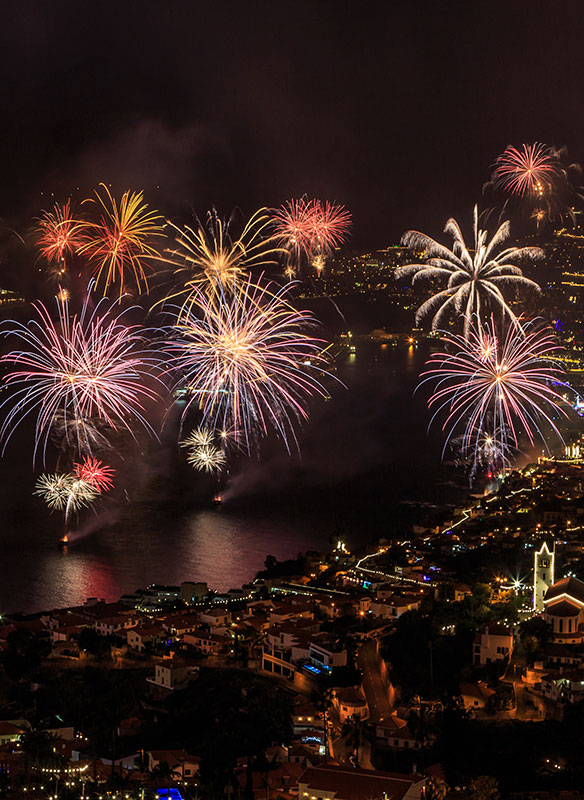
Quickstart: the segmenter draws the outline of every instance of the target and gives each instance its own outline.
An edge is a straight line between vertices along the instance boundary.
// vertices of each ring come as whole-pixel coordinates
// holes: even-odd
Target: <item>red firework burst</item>
[[[114,469],[103,464],[103,462],[93,457],[84,456],[81,463],[74,463],[74,474],[78,479],[83,481],[101,493],[108,491],[113,488],[113,477],[115,473]]]
[[[538,143],[529,145],[524,144],[519,148],[508,146],[502,154],[497,158],[493,175],[494,185],[508,192],[521,196],[542,194],[547,187],[551,185],[558,176],[559,172],[556,156],[553,149],[546,145]]]
[[[49,263],[56,262],[63,262],[67,256],[74,254],[83,241],[81,234],[82,223],[71,215],[71,205],[70,199],[61,206],[56,202],[52,212],[44,212],[42,217],[38,221],[36,232],[38,236],[37,244],[41,253]]]

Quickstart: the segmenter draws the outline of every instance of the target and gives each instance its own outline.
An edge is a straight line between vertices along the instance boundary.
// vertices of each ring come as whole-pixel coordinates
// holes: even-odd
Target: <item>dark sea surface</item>
[[[306,549],[325,549],[341,534],[352,548],[409,530],[413,520],[426,512],[412,503],[453,504],[468,491],[463,477],[441,463],[441,442],[439,429],[427,436],[428,415],[423,393],[412,395],[427,352],[427,344],[391,346],[356,339],[356,353],[343,352],[338,363],[338,384],[330,384],[331,400],[314,402],[311,417],[299,436],[300,454],[288,455],[283,445],[274,439],[263,441],[260,458],[235,458],[220,507],[210,501],[216,489],[214,480],[188,469],[176,443],[176,430],[168,424],[159,444],[150,442],[124,452],[125,459],[118,463],[117,490],[95,513],[86,510],[79,519],[79,530],[66,550],[56,546],[63,531],[61,515],[48,513],[40,499],[32,496],[35,477],[31,467],[31,430],[23,430],[10,443],[0,467],[0,612],[27,612],[82,603],[89,595],[110,600],[151,583],[175,584],[185,580],[203,580],[221,592],[252,579],[270,552],[280,559],[289,558]],[[350,321],[357,333],[378,328],[386,321],[387,309],[365,306]],[[331,335],[345,325],[328,307],[320,309],[321,316],[331,315]]]

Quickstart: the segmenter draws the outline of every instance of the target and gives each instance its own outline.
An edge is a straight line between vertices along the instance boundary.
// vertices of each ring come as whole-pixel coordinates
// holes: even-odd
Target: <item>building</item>
[[[554,583],[555,559],[555,546],[550,549],[545,541],[539,551],[535,551],[534,558],[534,584],[533,605],[535,612],[540,612],[544,610],[544,597],[547,591]]]
[[[362,800],[366,798],[370,800],[421,800],[426,781],[426,777],[353,768],[330,764],[317,767],[308,767],[299,779],[298,788],[298,800]]]
[[[148,762],[148,770],[152,773],[160,764],[167,764],[173,781],[194,781],[198,775],[201,760],[198,756],[193,756],[184,750],[180,749],[178,750],[155,750],[147,752]]]
[[[502,661],[510,657],[513,651],[513,631],[501,625],[490,625],[485,628],[484,632],[476,634],[473,646],[473,663],[476,665],[485,665],[497,661]]]
[[[162,689],[169,691],[180,690],[187,686],[190,679],[198,674],[198,668],[169,660],[165,660],[156,664],[154,677],[145,678],[149,683]]]
[[[335,688],[333,695],[333,703],[339,715],[340,722],[344,723],[349,719],[353,717],[357,717],[364,720],[369,717],[369,709],[363,692],[360,686],[355,687]]]
[[[460,683],[460,692],[463,702],[465,710],[484,710],[490,698],[495,695],[495,691],[487,686],[484,682],[480,681],[476,683]]]
[[[584,640],[584,583],[573,577],[569,577],[560,580],[553,584],[547,591],[544,598],[544,619],[552,626],[552,641],[558,644],[581,644]]]
[[[378,741],[382,743],[389,749],[420,749],[420,742],[413,735],[407,725],[406,720],[399,718],[396,714],[392,714],[391,716],[376,724],[376,737]]]

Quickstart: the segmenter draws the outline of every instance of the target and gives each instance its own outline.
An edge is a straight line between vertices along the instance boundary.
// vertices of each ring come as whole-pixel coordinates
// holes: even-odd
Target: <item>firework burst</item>
[[[485,189],[490,188],[505,198],[503,210],[517,209],[527,218],[535,221],[537,232],[542,231],[549,221],[565,219],[575,222],[574,205],[582,200],[582,188],[579,184],[581,172],[580,165],[568,161],[566,148],[535,143],[523,144],[519,147],[509,145],[496,160],[490,182],[485,185]]]
[[[519,148],[509,145],[501,155],[496,159],[493,180],[496,187],[520,196],[539,196],[543,194],[547,187],[552,187],[559,177],[560,172],[555,151],[549,146],[539,143],[529,145],[524,144]]]
[[[83,242],[82,231],[85,223],[73,217],[71,210],[71,203],[70,199],[62,206],[56,203],[51,212],[45,211],[37,221],[35,232],[39,251],[48,263],[48,278],[58,285],[62,284],[67,277],[67,260],[74,255]]]
[[[153,432],[143,415],[142,401],[159,397],[147,383],[160,361],[147,353],[145,340],[138,327],[123,323],[123,313],[117,313],[108,300],[102,300],[91,314],[86,301],[80,316],[69,316],[68,304],[57,302],[58,320],[54,322],[43,303],[34,304],[37,318],[25,325],[16,321],[3,333],[19,339],[23,346],[4,355],[0,361],[12,368],[3,379],[9,394],[0,407],[9,409],[0,430],[0,438],[6,443],[14,429],[29,415],[37,415],[33,461],[40,447],[44,450],[54,422],[77,435],[76,445],[79,452],[91,452],[91,441],[83,439],[87,421],[95,419],[115,430],[124,429],[132,432],[131,422],[136,419],[148,431]]]
[[[199,223],[196,228],[186,227],[182,230],[170,222],[170,227],[175,230],[178,249],[172,250],[164,260],[175,267],[174,275],[183,279],[182,287],[167,299],[184,298],[184,308],[187,309],[195,297],[198,289],[203,289],[208,293],[232,291],[240,281],[245,281],[251,269],[275,264],[282,251],[276,244],[271,231],[271,221],[265,209],[260,209],[250,218],[237,238],[233,238],[230,233],[233,223],[233,216],[225,223],[214,210],[208,213],[206,227]]]
[[[312,264],[320,275],[325,264],[327,254],[343,243],[351,226],[351,216],[344,206],[315,199],[309,200],[303,197],[297,200],[290,200],[273,213],[274,236],[288,252],[297,265],[305,259]],[[288,269],[295,269],[289,265]]]
[[[90,456],[84,456],[81,462],[74,464],[74,475],[81,481],[85,482],[99,493],[103,493],[113,488],[113,477],[115,474],[115,470],[108,466],[104,465],[102,461]]]
[[[313,252],[317,209],[316,200],[308,201],[305,197],[300,199],[287,201],[283,206],[275,211],[273,216],[274,228],[274,233],[281,245],[293,254],[297,261],[303,256],[309,258]]]
[[[444,229],[454,240],[450,249],[424,234],[409,230],[403,237],[403,243],[412,249],[425,251],[426,262],[410,264],[396,269],[395,278],[413,276],[413,281],[436,279],[447,282],[447,286],[424,302],[415,315],[417,323],[427,316],[433,316],[432,324],[433,330],[439,328],[445,316],[450,313],[464,316],[464,333],[469,336],[473,317],[480,317],[483,310],[490,308],[501,317],[506,317],[512,321],[516,319],[503,294],[503,288],[539,290],[539,285],[524,276],[516,262],[538,260],[545,255],[539,247],[503,247],[510,234],[510,222],[503,222],[489,243],[487,231],[478,228],[478,207],[474,206],[473,243],[471,247],[467,246],[458,223],[453,219],[448,220]]]
[[[447,434],[445,447],[453,435],[462,432],[462,452],[474,454],[475,461],[482,458],[497,458],[502,463],[513,448],[519,448],[520,438],[525,437],[532,446],[537,438],[546,443],[546,436],[542,426],[549,428],[562,440],[554,417],[566,415],[564,398],[553,387],[563,381],[563,369],[554,356],[561,349],[549,328],[537,328],[534,322],[521,325],[519,321],[510,323],[504,336],[499,338],[492,318],[485,326],[476,321],[467,337],[448,333],[442,336],[450,351],[433,354],[427,363],[428,369],[422,376],[422,383],[429,381],[435,384],[435,390],[428,403],[435,416],[447,413],[443,428]]]
[[[204,447],[213,445],[214,437],[212,431],[207,428],[198,427],[189,434],[184,440],[180,442],[180,446],[189,449],[199,447]]]
[[[41,475],[37,482],[34,493],[44,500],[49,509],[64,511],[65,528],[69,525],[71,514],[91,505],[99,495],[99,491],[89,483],[70,473],[51,473]]]
[[[196,469],[210,473],[220,471],[226,462],[225,456],[221,449],[212,444],[201,445],[191,448],[187,456],[188,463]]]
[[[159,257],[154,245],[157,237],[163,236],[164,219],[155,211],[150,209],[143,199],[143,193],[126,191],[118,203],[105,184],[99,184],[103,192],[95,191],[96,199],[90,198],[84,202],[96,204],[101,210],[100,222],[84,224],[84,243],[77,249],[78,253],[87,255],[92,266],[97,286],[103,286],[104,296],[110,285],[118,285],[120,297],[131,285],[137,292],[148,291],[148,283],[145,267],[149,266],[149,259]]]
[[[313,216],[313,226],[314,248],[325,254],[340,246],[345,240],[351,226],[351,216],[347,209],[342,205],[328,202],[314,201],[316,210]]]
[[[233,430],[236,440],[245,440],[248,451],[255,434],[264,436],[270,427],[275,429],[288,445],[288,437],[294,434],[294,423],[307,418],[306,402],[310,396],[327,394],[316,377],[323,374],[325,362],[321,342],[304,333],[304,328],[314,326],[315,321],[308,312],[296,310],[288,300],[292,284],[282,288],[256,284],[249,278],[233,293],[219,293],[210,297],[198,289],[189,313],[180,316],[173,327],[170,348],[173,355],[172,363],[181,376],[177,385],[187,390],[191,398],[185,410],[193,403],[200,404],[205,425],[213,429]]]

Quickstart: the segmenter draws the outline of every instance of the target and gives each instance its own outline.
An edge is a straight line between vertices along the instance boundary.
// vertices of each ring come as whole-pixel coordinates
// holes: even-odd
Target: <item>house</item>
[[[227,610],[218,608],[213,608],[200,613],[199,622],[205,625],[208,625],[211,629],[216,628],[225,628],[230,624],[231,616]]]
[[[179,690],[185,688],[188,684],[190,679],[198,676],[198,668],[187,664],[170,659],[161,661],[155,665],[155,672],[154,677],[147,677],[146,679],[150,684],[169,691]]]
[[[128,646],[137,651],[142,653],[149,647],[153,647],[168,635],[161,624],[142,624],[125,630]]]
[[[182,749],[175,750],[157,750],[147,751],[148,763],[148,770],[151,774],[160,764],[164,764],[168,765],[172,777],[171,779],[175,781],[186,781],[190,782],[195,780],[199,773],[201,760],[198,756],[194,756]]]
[[[19,721],[0,720],[0,746],[17,742],[25,732],[26,728],[21,725]]]
[[[182,638],[183,644],[188,645],[195,648],[206,655],[218,655],[228,647],[232,645],[233,641],[231,637],[198,629],[186,634]]]
[[[177,614],[167,615],[162,621],[162,625],[168,632],[174,636],[179,637],[196,630],[199,626],[199,615],[195,613],[188,614]]]
[[[465,710],[482,710],[485,708],[489,698],[495,694],[494,690],[489,688],[484,682],[480,681],[475,684],[471,683],[460,683],[460,692]]]
[[[275,606],[268,614],[269,621],[274,624],[282,623],[287,620],[298,619],[313,619],[314,615],[311,605],[305,601],[296,603],[288,600],[284,600],[275,604]]]
[[[513,651],[513,631],[505,626],[499,625],[487,625],[484,631],[475,635],[473,646],[473,663],[476,665],[485,665],[497,661],[502,661],[510,657]]]
[[[545,675],[541,678],[542,694],[547,698],[555,702],[561,702],[573,704],[577,704],[584,699],[584,669],[578,668],[573,670],[558,673],[556,672]]]
[[[346,649],[331,641],[326,633],[314,635],[311,639],[308,652],[308,659],[317,668],[323,668],[329,672],[336,667],[346,666],[347,662],[347,653]]]
[[[138,617],[126,614],[115,614],[117,615],[108,616],[97,619],[93,624],[94,629],[102,636],[107,636],[115,634],[123,634],[127,628],[136,626],[138,621]]]
[[[295,734],[299,734],[307,729],[322,728],[324,725],[323,715],[317,711],[314,705],[301,696],[293,706],[292,717],[293,729]]]
[[[253,800],[291,800],[298,796],[298,780],[305,771],[305,765],[292,761],[284,761],[266,773],[254,770],[251,774]],[[238,796],[244,796],[248,778],[246,771],[242,769],[237,776],[239,785]]]
[[[341,723],[345,722],[352,717],[357,717],[361,719],[367,719],[369,716],[369,709],[362,688],[359,686],[352,687],[336,688],[333,691],[333,703],[338,713]]]
[[[556,644],[551,644],[544,647],[543,657],[546,667],[573,667],[579,665],[582,661],[582,656],[574,651],[568,646]]]
[[[308,767],[300,778],[298,784],[298,800],[311,800],[315,798],[322,800],[361,800],[368,798],[379,800],[386,798],[393,800],[421,800],[426,781],[426,777],[345,767],[341,765],[328,764],[317,767]]]
[[[391,716],[383,720],[376,725],[376,738],[386,747],[392,749],[420,749],[420,743],[413,735],[409,729],[406,721],[400,718],[396,714],[392,714]]]

